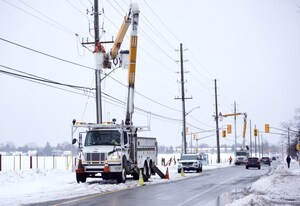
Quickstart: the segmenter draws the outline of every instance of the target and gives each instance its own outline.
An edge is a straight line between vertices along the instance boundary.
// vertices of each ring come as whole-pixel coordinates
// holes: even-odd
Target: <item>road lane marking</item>
[[[218,185],[216,185],[213,187],[205,191],[190,198],[184,202],[179,205],[185,205],[191,201],[199,197],[212,190],[220,186],[220,184],[217,184]],[[229,182],[239,177],[244,176],[244,174],[240,174],[242,175],[232,177],[232,178],[225,181],[221,183],[222,184]]]
[[[103,195],[110,194],[117,192],[127,190],[131,188],[126,188],[122,189],[113,191],[106,192],[104,193],[100,193],[91,195],[76,199],[60,203],[52,205],[53,206],[59,206],[68,204],[77,202],[88,199],[101,196]]]

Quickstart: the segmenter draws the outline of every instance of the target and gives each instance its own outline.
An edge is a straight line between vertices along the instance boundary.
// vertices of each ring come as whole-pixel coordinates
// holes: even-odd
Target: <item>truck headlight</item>
[[[113,154],[109,156],[109,159],[112,160],[119,160],[120,159],[120,155],[118,154]]]

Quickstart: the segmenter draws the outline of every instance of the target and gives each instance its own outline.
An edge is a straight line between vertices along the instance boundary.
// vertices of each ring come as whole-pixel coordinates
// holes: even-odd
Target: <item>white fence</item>
[[[42,156],[34,155],[36,156],[19,155],[15,156],[11,155],[0,155],[0,171],[20,170],[35,169],[60,169],[64,170],[71,169],[72,167],[72,157],[70,156]]]

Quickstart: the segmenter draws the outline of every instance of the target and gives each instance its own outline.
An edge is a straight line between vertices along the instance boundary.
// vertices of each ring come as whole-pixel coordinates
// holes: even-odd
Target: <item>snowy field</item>
[[[130,179],[125,183],[119,184],[112,182],[105,182],[100,179],[88,179],[86,183],[78,184],[75,179],[75,173],[66,169],[27,169],[29,170],[4,171],[0,173],[0,205],[17,205],[47,201],[64,198],[68,198],[97,193],[101,193],[123,189],[133,188],[139,186],[138,181]],[[285,163],[280,163],[277,168],[244,189],[241,196],[229,205],[231,206],[242,205],[300,205],[300,169],[299,165],[296,161],[292,161],[290,170],[287,168]],[[179,180],[179,179],[191,177],[202,174],[194,173],[190,173],[184,177],[177,173],[177,165],[172,164],[168,167],[170,178],[169,180],[161,179],[157,175],[151,177],[151,181],[145,183],[146,185],[162,183]],[[229,166],[228,162],[224,162],[220,164],[213,163],[203,167],[203,171],[207,170],[216,169]],[[167,167],[160,165],[159,168],[165,173]],[[166,160],[173,156],[164,156]],[[216,157],[210,157],[213,159]]]

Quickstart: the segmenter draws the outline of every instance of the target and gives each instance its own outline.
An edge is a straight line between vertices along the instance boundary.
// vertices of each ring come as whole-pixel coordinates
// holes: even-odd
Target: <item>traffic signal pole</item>
[[[255,137],[255,157],[257,157],[257,146],[256,141],[257,135],[255,133],[254,137],[255,135],[254,139]],[[253,130],[256,130],[256,126],[255,124],[255,129]]]

